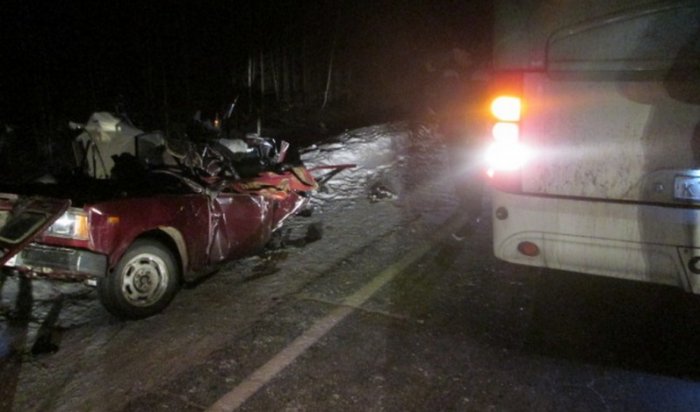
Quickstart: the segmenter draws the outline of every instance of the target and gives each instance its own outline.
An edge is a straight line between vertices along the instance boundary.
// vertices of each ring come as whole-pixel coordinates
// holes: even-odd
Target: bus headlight
[[[486,158],[486,162],[489,167],[488,172],[490,175],[497,171],[514,171],[518,170],[524,166],[532,156],[531,150],[525,145],[519,142],[501,141],[494,141],[488,148],[485,154]]]

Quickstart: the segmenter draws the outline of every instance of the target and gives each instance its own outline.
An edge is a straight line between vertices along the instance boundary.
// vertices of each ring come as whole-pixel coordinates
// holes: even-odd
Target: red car
[[[118,317],[135,319],[147,317],[162,311],[170,302],[182,283],[212,272],[223,262],[244,256],[262,248],[287,218],[300,211],[308,201],[309,193],[334,174],[352,165],[320,167],[331,170],[319,181],[301,164],[268,164],[241,177],[232,166],[245,166],[245,159],[236,159],[222,146],[206,145],[196,150],[189,144],[186,150],[167,150],[176,159],[175,166],[162,165],[146,168],[133,156],[125,156],[136,163],[123,162],[115,155],[111,176],[74,177],[62,183],[34,183],[11,187],[0,187],[0,265],[25,275],[84,281],[97,286],[99,297],[106,309]],[[93,167],[105,165],[97,156],[92,156]]]
[[[113,314],[126,318],[143,318],[159,312],[169,304],[181,283],[211,272],[220,263],[249,254],[263,247],[286,218],[298,212],[307,201],[309,192],[316,188],[316,181],[307,170],[300,167],[279,174],[268,171],[253,179],[221,180],[210,186],[204,186],[179,174],[167,172],[151,172],[147,179],[136,184],[126,184],[103,180],[68,188],[51,185],[26,185],[14,191],[27,194],[0,194],[0,246],[3,252],[0,263],[30,275],[73,280],[96,280],[101,302]],[[36,197],[35,194],[50,195],[52,191],[63,196],[71,192],[70,200],[55,200],[50,197]]]

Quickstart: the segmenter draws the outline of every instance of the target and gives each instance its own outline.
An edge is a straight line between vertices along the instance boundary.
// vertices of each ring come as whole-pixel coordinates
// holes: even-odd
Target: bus
[[[494,252],[497,258],[513,263],[676,286],[700,294],[700,5],[698,1],[591,0],[498,0],[495,7],[492,84],[489,110],[492,121],[486,158],[490,184]]]

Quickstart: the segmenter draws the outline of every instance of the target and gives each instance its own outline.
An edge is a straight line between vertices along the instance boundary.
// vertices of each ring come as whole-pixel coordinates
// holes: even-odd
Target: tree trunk
[[[336,20],[333,34],[333,38],[330,55],[328,67],[324,97],[323,103],[321,109],[325,108],[328,102],[329,98],[332,80],[333,70],[333,66],[339,28],[341,22],[342,0],[337,10]]]
[[[276,104],[279,105],[280,99],[280,87],[279,70],[279,66],[278,58],[280,50],[279,48],[277,51],[272,53],[271,64],[271,71],[274,90],[275,94]]]
[[[248,62],[247,84],[248,92],[248,117],[252,116],[253,112],[253,81],[254,75],[253,77],[254,68],[253,66],[254,64],[252,55],[249,55]]]
[[[308,78],[308,66],[306,57],[307,53],[306,54],[307,44],[306,37],[303,37],[302,41],[301,60],[301,74],[302,86],[301,84],[302,92],[302,96],[303,104],[307,104],[307,96],[309,91]]]
[[[281,53],[282,53],[281,58],[282,58],[281,67],[282,93],[282,99],[285,103],[290,101],[290,87],[291,85],[289,73],[289,69],[288,50],[284,48]]]
[[[265,71],[264,56],[264,52],[260,51],[259,59],[260,69],[260,88],[261,96],[264,96],[265,92]]]
[[[261,49],[260,54],[260,90],[261,94],[260,98],[258,116],[258,133],[260,133],[261,125],[262,121],[261,119],[263,115],[265,107],[265,72],[264,57],[264,53]]]
[[[168,87],[167,76],[164,68],[161,68],[162,72],[162,76],[163,98],[163,109],[165,126],[165,130],[170,130],[169,117],[169,98]]]
[[[328,67],[326,83],[323,103],[321,109],[325,108],[328,102],[330,91],[332,80],[333,66],[336,44],[335,37],[334,39],[331,50]]]

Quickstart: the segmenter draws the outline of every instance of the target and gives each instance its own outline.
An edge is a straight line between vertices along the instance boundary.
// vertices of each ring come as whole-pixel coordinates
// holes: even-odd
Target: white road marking
[[[261,388],[272,380],[283,370],[291,364],[311,346],[317,342],[323,337],[335,326],[352,313],[380,289],[409,266],[425,255],[433,246],[434,242],[450,233],[452,228],[458,227],[463,221],[462,217],[453,216],[435,232],[437,234],[434,238],[409,252],[400,260],[384,270],[359,290],[345,299],[340,306],[316,322],[301,335],[266,363],[255,371],[229,392],[224,395],[206,410],[210,412],[235,411]]]

